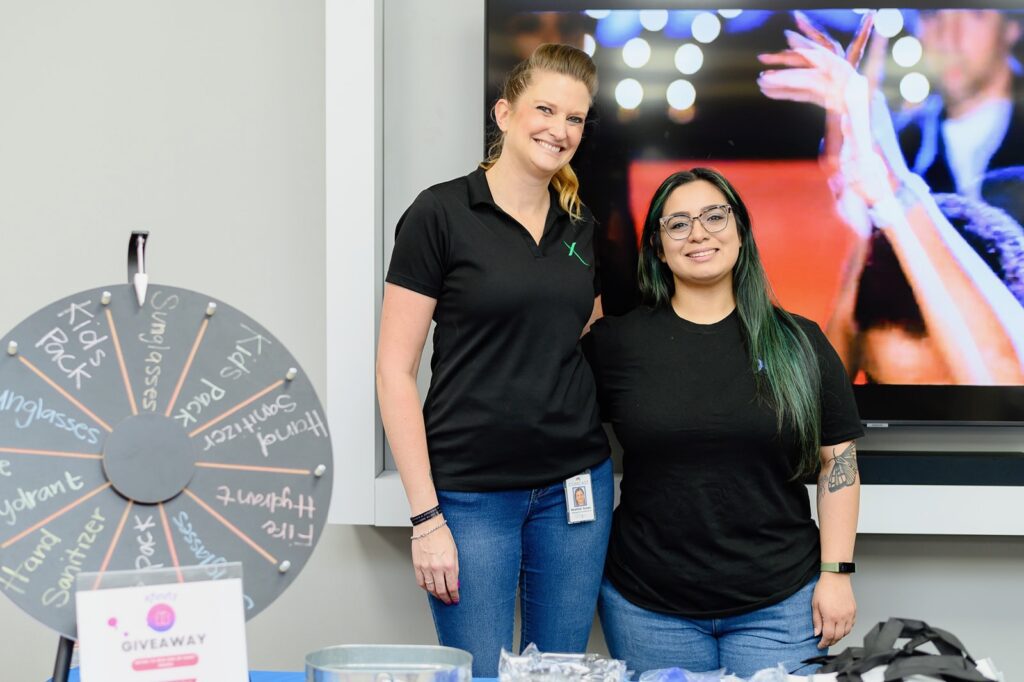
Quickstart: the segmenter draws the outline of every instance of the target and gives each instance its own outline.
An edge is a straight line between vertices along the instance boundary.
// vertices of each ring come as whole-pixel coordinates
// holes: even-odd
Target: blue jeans
[[[790,674],[807,675],[819,668],[817,664],[805,665],[802,660],[827,653],[817,649],[818,638],[813,633],[811,601],[817,577],[796,593],[779,603],[740,615],[710,619],[693,619],[650,611],[630,603],[606,578],[602,583],[599,604],[600,618],[610,653],[616,658],[625,660],[628,668],[639,673],[647,670],[676,667],[695,672],[704,672],[724,668],[730,673],[746,678],[761,669],[774,667],[781,663]]]
[[[432,596],[428,597],[440,644],[468,650],[473,656],[473,677],[496,677],[501,648],[512,651],[516,593],[519,589],[521,602],[521,647],[534,641],[542,652],[585,652],[594,616],[611,525],[614,486],[611,459],[591,470],[596,521],[568,525],[563,482],[537,489],[485,492],[437,491],[439,502],[455,540],[459,563],[460,602],[449,606]]]

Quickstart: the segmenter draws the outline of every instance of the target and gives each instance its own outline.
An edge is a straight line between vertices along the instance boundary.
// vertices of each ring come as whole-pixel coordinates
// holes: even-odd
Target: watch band
[[[856,565],[852,562],[820,562],[820,572],[843,573],[847,574],[856,572]]]

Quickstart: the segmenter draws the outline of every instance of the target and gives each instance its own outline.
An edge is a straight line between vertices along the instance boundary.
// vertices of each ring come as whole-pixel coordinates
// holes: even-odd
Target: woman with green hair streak
[[[698,168],[668,176],[655,193],[644,224],[638,277],[645,304],[624,316],[597,321],[583,342],[595,372],[604,420],[611,423],[625,451],[620,505],[615,513],[599,609],[610,652],[636,671],[678,666],[693,671],[725,669],[742,677],[781,664],[791,673],[807,674],[816,667],[803,662],[844,637],[853,626],[856,610],[851,581],[859,497],[855,439],[863,434],[847,375],[818,325],[775,304],[756,246],[747,209],[730,183],[716,171]],[[812,520],[805,478],[818,474],[818,528]]]

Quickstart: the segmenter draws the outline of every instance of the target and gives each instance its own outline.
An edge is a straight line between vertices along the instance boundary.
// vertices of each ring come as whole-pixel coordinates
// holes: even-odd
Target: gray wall
[[[244,311],[271,329],[302,363],[322,397],[326,391],[324,215],[324,5],[322,0],[237,0],[156,2],[132,0],[28,3],[0,0],[0,292],[0,329],[6,331],[44,305],[79,290],[124,281],[127,238],[132,229],[150,229],[150,279],[209,293]],[[261,669],[301,669],[305,652],[338,642],[429,642],[433,628],[422,596],[411,580],[405,531],[332,526],[292,589],[248,626],[251,665]],[[29,619],[6,598],[0,598],[0,681],[39,682],[50,675],[58,636]]]
[[[22,3],[0,0],[0,292],[0,329],[7,330],[40,307],[74,291],[123,280],[126,239],[131,228],[152,230],[151,279],[210,293],[231,303],[269,327],[301,361],[322,395],[325,389],[324,295],[324,11],[322,2],[249,0],[142,2],[138,0]],[[385,219],[389,225],[423,185],[467,171],[479,154],[483,39],[481,2],[390,0],[385,6]],[[288,592],[248,625],[249,658],[254,669],[300,669],[305,652],[336,642],[432,642],[433,632],[424,599],[412,583],[405,530],[336,526],[328,529],[309,564]],[[874,620],[893,614],[926,619],[957,632],[976,654],[993,656],[1012,680],[1023,677],[1024,539],[869,536],[858,541],[860,622],[857,639]],[[0,680],[33,681],[48,677],[57,638],[0,598]],[[596,633],[592,648],[604,646]]]

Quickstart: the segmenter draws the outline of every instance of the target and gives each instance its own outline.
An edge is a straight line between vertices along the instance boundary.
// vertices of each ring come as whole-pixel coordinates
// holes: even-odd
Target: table
[[[249,682],[305,682],[305,674],[301,672],[250,671]],[[80,682],[78,670],[79,669],[75,668],[70,671],[68,682]],[[473,682],[497,682],[497,678],[473,678]],[[52,682],[52,679],[47,681]]]
[[[303,672],[283,672],[261,671],[250,671],[249,682],[305,682],[305,676]],[[70,670],[68,682],[80,682],[79,674],[77,668]],[[52,682],[52,680],[47,681]]]

